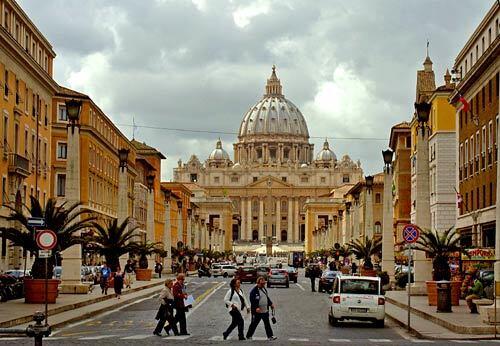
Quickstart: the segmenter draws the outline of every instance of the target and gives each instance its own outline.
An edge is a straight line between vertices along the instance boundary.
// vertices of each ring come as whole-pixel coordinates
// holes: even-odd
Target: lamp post
[[[128,189],[127,178],[128,172],[127,168],[128,164],[128,157],[130,150],[126,148],[119,148],[118,151],[119,165],[118,188],[117,213],[117,219],[118,225],[121,225],[126,219],[129,215],[128,204]],[[125,268],[124,267],[129,256],[127,253],[119,257],[121,268]]]
[[[360,195],[359,192],[354,192],[353,195],[354,200],[353,211],[352,221],[353,225],[353,238],[357,238],[360,239],[362,235],[361,234],[359,227],[359,199]]]
[[[418,127],[421,131],[421,136],[416,136],[416,167],[415,192],[414,200],[415,206],[414,223],[422,229],[430,229],[431,225],[430,200],[429,165],[429,150],[428,139],[429,133],[427,123],[429,116],[431,105],[425,102],[420,103],[415,103],[415,111],[418,123]],[[425,291],[425,281],[432,280],[432,268],[431,261],[427,259],[422,251],[417,251],[414,257],[414,262],[415,272],[414,276],[415,284],[415,288],[411,291],[417,294]]]
[[[149,191],[147,201],[147,209],[146,238],[146,242],[155,242],[155,227],[154,218],[155,200],[154,196],[155,194],[154,190],[155,174],[149,173],[146,177],[146,183]],[[148,267],[153,268],[155,264],[153,257],[149,255],[148,260]]]
[[[365,183],[366,187],[365,198],[365,221],[364,225],[365,227],[364,231],[364,235],[369,237],[371,240],[373,237],[373,197],[373,193],[374,177],[370,175],[371,176],[365,176]]]
[[[354,236],[352,227],[351,208],[352,202],[345,202],[345,238],[346,238],[344,242],[345,243],[354,239]]]
[[[66,110],[68,118],[67,137],[66,183],[65,186],[65,198],[68,204],[78,203],[81,201],[80,146],[79,123],[80,114],[82,106],[82,101],[73,99],[66,101]],[[81,284],[82,247],[79,245],[74,245],[62,252],[63,261],[62,266],[63,268],[61,278],[61,293],[87,293],[89,287]],[[79,235],[80,231],[76,233]]]
[[[382,269],[387,272],[391,281],[394,281],[394,250],[393,227],[393,211],[392,190],[393,170],[393,166],[392,162],[394,153],[390,148],[382,152],[384,163],[384,192],[383,199],[384,197],[383,212],[383,226],[382,249]]]
[[[167,255],[165,259],[165,264],[167,271],[171,270],[172,263],[171,250],[172,245],[171,232],[171,219],[170,215],[171,213],[170,208],[171,190],[165,189],[164,192],[164,197],[165,217],[164,230],[163,234],[165,247],[167,252]]]

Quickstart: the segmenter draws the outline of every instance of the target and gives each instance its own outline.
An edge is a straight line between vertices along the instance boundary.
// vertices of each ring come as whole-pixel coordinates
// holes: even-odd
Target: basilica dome
[[[334,152],[329,148],[329,144],[327,140],[325,140],[323,147],[323,149],[317,154],[316,159],[318,161],[335,161],[338,159],[337,158]]]
[[[308,139],[309,135],[306,122],[300,110],[290,101],[286,99],[282,93],[282,87],[279,80],[276,75],[275,67],[273,66],[271,77],[267,80],[266,91],[262,99],[249,109],[244,116],[240,126],[239,133],[240,140],[248,137],[264,135],[271,137],[283,135],[290,137],[299,137],[303,139]]]
[[[209,160],[220,161],[226,160],[230,160],[229,154],[222,148],[222,143],[220,139],[219,139],[216,144],[216,148],[211,152],[208,158]]]

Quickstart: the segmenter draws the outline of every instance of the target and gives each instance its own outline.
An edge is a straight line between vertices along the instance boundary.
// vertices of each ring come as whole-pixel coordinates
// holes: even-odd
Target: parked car
[[[214,277],[216,277],[222,275],[221,268],[222,265],[218,263],[215,263],[211,265],[211,272]]]
[[[334,326],[338,324],[338,321],[347,320],[354,320],[373,321],[377,327],[383,328],[385,316],[385,298],[382,293],[381,284],[381,279],[378,277],[354,276],[348,276],[338,275],[335,279],[333,289],[333,293],[331,296],[331,304],[328,316],[330,324]]]
[[[318,291],[321,292],[328,291],[326,292],[331,293],[333,289],[333,284],[335,279],[339,274],[340,276],[340,272],[336,271],[325,270],[322,274],[320,278],[318,287]]]
[[[290,283],[291,282],[297,283],[298,277],[298,272],[296,268],[290,266],[286,268],[286,269],[288,273]]]
[[[270,266],[260,265],[255,267],[256,269],[257,277],[263,277],[267,279],[269,274]]]
[[[13,276],[17,279],[20,279],[24,277],[25,275],[23,274],[25,274],[23,270],[8,270],[3,274]],[[26,274],[27,276],[30,275],[30,271],[26,271]]]
[[[230,277],[234,277],[235,274],[237,269],[235,265],[222,265],[221,268],[221,272],[223,277],[225,278]]]
[[[271,287],[275,285],[283,285],[288,288],[289,286],[289,279],[287,270],[283,269],[272,269],[269,273],[267,284],[267,287]]]
[[[242,283],[246,281],[248,282],[255,283],[257,279],[257,271],[255,267],[251,266],[242,266],[237,269],[236,276]]]

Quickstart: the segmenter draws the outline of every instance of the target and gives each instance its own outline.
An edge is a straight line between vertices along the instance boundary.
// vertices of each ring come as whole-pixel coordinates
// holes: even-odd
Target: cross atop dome
[[[282,87],[280,83],[280,81],[277,77],[276,72],[276,67],[274,64],[272,67],[272,73],[269,79],[267,79],[266,91],[265,96],[274,96],[283,97],[282,91]]]

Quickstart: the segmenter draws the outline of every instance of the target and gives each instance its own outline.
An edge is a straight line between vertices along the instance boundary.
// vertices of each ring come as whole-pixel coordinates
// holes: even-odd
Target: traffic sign
[[[50,258],[52,254],[52,250],[41,250],[37,251],[39,252],[39,258]]]
[[[37,232],[36,237],[36,241],[39,248],[43,250],[50,250],[54,248],[57,242],[57,237],[55,233],[53,231],[49,230],[41,230]]]
[[[404,239],[406,243],[415,243],[418,239],[420,235],[420,233],[419,228],[415,225],[411,224],[407,224],[403,229],[403,239]]]
[[[29,217],[27,221],[27,225],[30,227],[44,227],[45,225],[45,219],[40,217]]]

